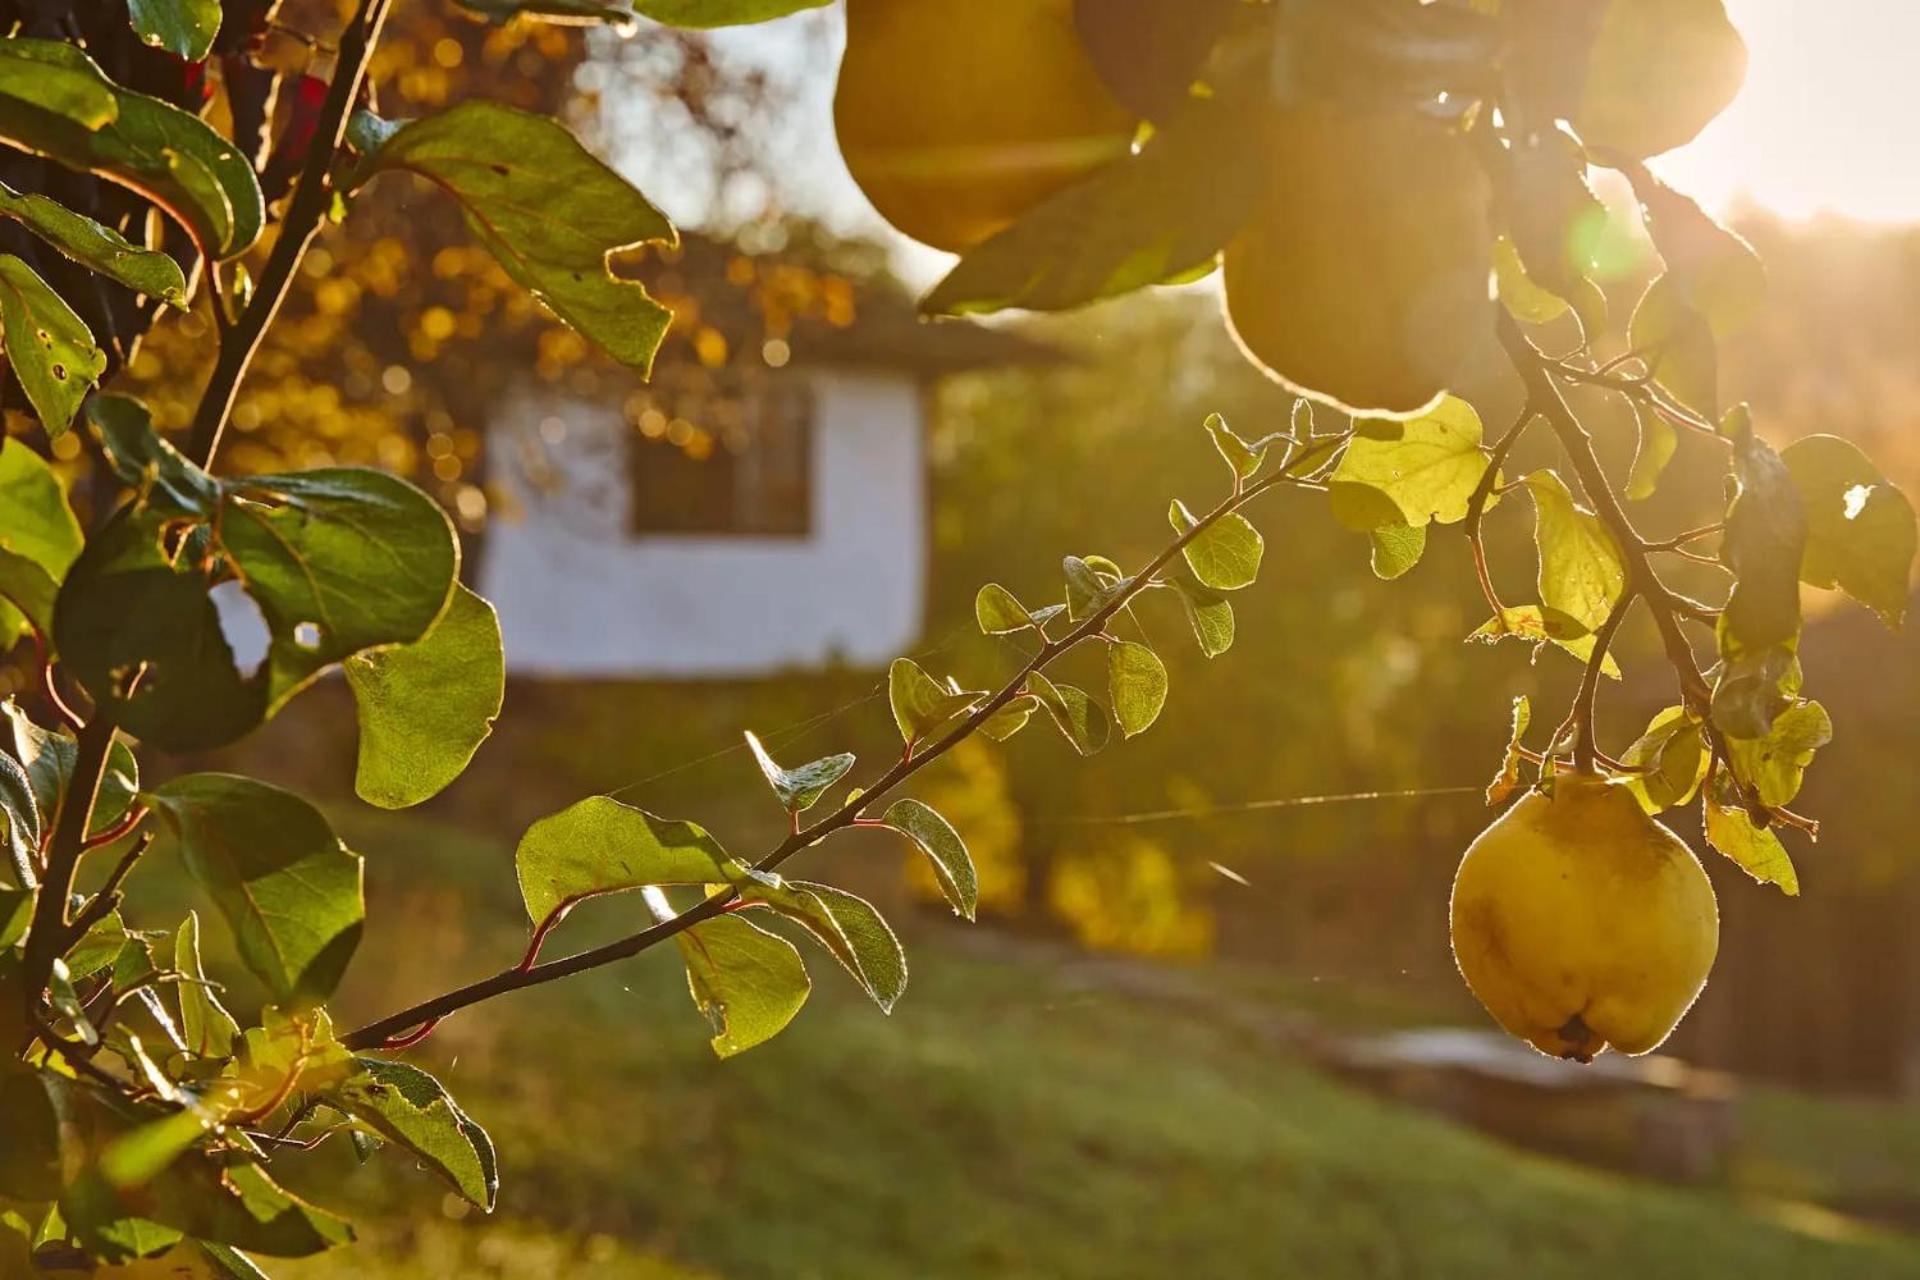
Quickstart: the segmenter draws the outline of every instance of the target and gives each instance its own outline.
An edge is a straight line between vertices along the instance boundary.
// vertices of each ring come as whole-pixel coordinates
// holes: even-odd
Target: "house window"
[[[670,418],[658,407],[645,414],[631,438],[630,463],[632,496],[630,532],[637,537],[686,534],[804,537],[811,531],[813,400],[806,384],[785,379],[759,385],[740,397],[718,404],[707,400],[698,412]]]

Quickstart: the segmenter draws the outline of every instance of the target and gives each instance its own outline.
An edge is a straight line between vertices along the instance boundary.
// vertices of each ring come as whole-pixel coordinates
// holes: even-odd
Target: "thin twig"
[[[1540,416],[1529,399],[1513,424],[1495,445],[1489,456],[1487,467],[1470,498],[1463,528],[1471,548],[1477,576],[1484,596],[1496,620],[1504,617],[1505,611],[1493,583],[1485,548],[1482,526],[1487,507],[1499,483],[1499,477],[1507,459],[1525,431]]]
[[[1341,445],[1346,436],[1331,436],[1291,460],[1282,469],[1232,495],[1178,537],[1108,601],[1059,639],[1046,641],[1014,675],[945,736],[927,748],[899,759],[857,796],[830,815],[786,837],[755,864],[755,871],[772,872],[793,856],[841,830],[859,825],[867,810],[928,765],[971,736],[1009,702],[1024,694],[1028,678],[1068,651],[1103,632],[1109,620],[1155,579],[1187,546],[1227,516],[1274,487],[1303,483],[1301,477]],[[540,985],[630,958],[685,930],[728,911],[740,897],[737,889],[727,888],[706,897],[686,911],[613,942],[560,959],[507,970],[377,1020],[342,1037],[342,1044],[355,1050],[403,1048],[423,1038],[449,1014],[507,993]]]

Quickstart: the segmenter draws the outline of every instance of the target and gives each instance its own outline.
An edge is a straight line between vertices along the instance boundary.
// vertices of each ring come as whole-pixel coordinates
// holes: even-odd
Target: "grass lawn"
[[[1005,1277],[1122,1280],[1127,1277],[1494,1278],[1920,1278],[1920,1242],[1871,1232],[1827,1215],[1633,1181],[1532,1156],[1353,1092],[1232,1032],[1082,987],[1043,967],[991,959],[922,928],[911,990],[890,1019],[868,1006],[830,961],[814,962],[815,994],[794,1027],[774,1043],[725,1064],[713,1059],[670,952],[472,1011],[447,1024],[423,1055],[501,1145],[504,1188],[496,1216],[460,1215],[428,1177],[387,1159],[348,1175],[350,1194],[370,1216],[364,1245],[339,1255],[270,1267],[295,1280],[567,1276],[645,1280]],[[360,958],[354,1003],[369,1011],[484,967],[519,947],[511,897],[466,886],[506,874],[505,850],[416,827],[386,826],[362,848],[407,849],[403,876],[375,867],[374,936]],[[350,1166],[346,1151],[323,1151],[308,1159]]]

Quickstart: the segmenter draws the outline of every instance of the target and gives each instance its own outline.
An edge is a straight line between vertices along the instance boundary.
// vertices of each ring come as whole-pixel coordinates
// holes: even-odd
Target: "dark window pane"
[[[665,534],[729,534],[799,538],[811,532],[813,469],[812,396],[799,380],[779,379],[748,390],[732,405],[705,404],[699,416],[715,425],[699,425],[682,417],[657,434],[635,433],[631,437],[632,504],[630,526],[634,536]]]

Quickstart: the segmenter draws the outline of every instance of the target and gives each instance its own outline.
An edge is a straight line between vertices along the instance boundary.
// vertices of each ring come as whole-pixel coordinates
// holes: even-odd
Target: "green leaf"
[[[93,397],[86,410],[113,472],[134,491],[139,501],[165,515],[212,517],[217,510],[224,494],[222,483],[193,463],[156,432],[147,406],[131,396],[107,393]]]
[[[1204,655],[1209,658],[1217,657],[1232,648],[1236,632],[1235,616],[1231,605],[1225,595],[1202,584],[1189,573],[1176,572],[1168,575],[1168,579],[1180,597],[1190,625]]]
[[[204,772],[175,778],[148,795],[149,801],[176,834],[188,870],[208,892],[234,932],[240,957],[282,1004],[315,1002],[333,991],[359,940],[364,914],[361,859],[344,846],[318,811],[294,794],[250,778]]]
[[[1027,677],[1027,690],[1037,697],[1061,732],[1082,756],[1094,755],[1106,746],[1111,732],[1110,721],[1104,709],[1079,688],[1065,684],[1057,685],[1036,670]]]
[[[174,968],[184,977],[178,988],[181,1017],[181,1031],[189,1052],[204,1058],[221,1059],[231,1056],[240,1029],[236,1021],[221,1003],[205,977],[200,955],[199,921],[196,913],[190,911],[175,934]]]
[[[1483,427],[1477,414],[1466,401],[1449,395],[1428,413],[1406,422],[1367,418],[1355,422],[1354,433],[1328,483],[1334,514],[1347,528],[1363,532],[1390,526],[1424,527],[1433,520],[1449,525],[1465,518],[1472,495],[1487,470],[1488,460],[1482,451]]]
[[[1764,307],[1767,287],[1766,271],[1757,253],[1743,238],[1706,214],[1694,200],[1672,189],[1638,165],[1627,169],[1653,241],[1668,269],[1649,291],[1673,291],[1673,302],[1703,316],[1715,339],[1724,339],[1747,327]]]
[[[367,803],[386,809],[404,809],[432,797],[455,780],[490,734],[504,699],[505,661],[497,615],[489,603],[457,582],[448,607],[424,638],[412,644],[366,650],[348,658],[343,666],[356,703],[361,736],[354,792]]]
[[[128,940],[128,933],[123,919],[117,911],[111,911],[93,924],[70,948],[64,958],[70,977],[76,981],[90,977],[112,965],[120,955]]]
[[[1567,300],[1543,287],[1530,276],[1511,237],[1503,234],[1495,239],[1493,255],[1494,275],[1500,301],[1517,320],[1528,325],[1544,325],[1568,313],[1571,307]]]
[[[825,793],[851,770],[856,762],[855,754],[844,753],[818,759],[790,770],[782,767],[774,761],[756,735],[749,731],[745,735],[748,746],[766,779],[784,808],[791,813],[803,812],[813,807]]]
[[[1632,402],[1638,426],[1638,446],[1625,492],[1628,500],[1643,501],[1652,497],[1665,470],[1678,448],[1678,431],[1661,414],[1636,399]]]
[[[1510,734],[1500,771],[1489,785],[1485,794],[1488,807],[1498,807],[1506,803],[1521,789],[1523,782],[1523,767],[1528,763],[1524,754],[1524,739],[1531,722],[1531,702],[1523,695],[1513,698]]]
[[[758,876],[741,886],[742,899],[750,904],[768,907],[802,925],[836,958],[883,1011],[889,1012],[905,989],[908,975],[905,954],[895,934],[871,904],[852,894],[825,884],[785,880],[771,876]]]
[[[530,919],[537,925],[582,899],[653,885],[698,885],[731,882],[741,874],[739,866],[712,836],[695,824],[662,819],[606,796],[593,796],[531,824],[516,849],[517,876]]]
[[[206,580],[195,568],[177,572],[161,552],[159,519],[126,508],[95,535],[67,575],[55,604],[54,637],[65,666],[121,728],[147,743],[172,751],[194,751],[227,744],[254,728],[266,714],[267,686],[264,670],[250,677],[237,670]]]
[[[675,936],[685,964],[690,992],[696,1005],[709,1022],[713,1050],[725,1059],[764,1043],[783,1031],[806,1003],[812,983],[800,953],[791,943],[737,915],[725,915],[692,926]]]
[[[888,684],[890,704],[895,721],[904,741],[911,743],[928,738],[950,726],[976,706],[983,696],[976,692],[957,691],[951,687],[941,685],[910,659],[900,658],[890,664]]]
[[[1536,541],[1539,558],[1538,588],[1545,609],[1571,620],[1584,632],[1595,632],[1604,624],[1626,588],[1626,570],[1617,542],[1595,515],[1576,504],[1569,489],[1555,472],[1541,469],[1525,479],[1536,505]]]
[[[182,1234],[203,1242],[242,1248],[268,1256],[302,1258],[351,1242],[353,1232],[345,1221],[300,1200],[275,1184],[258,1166],[244,1163],[219,1164],[212,1158],[195,1154],[182,1159],[146,1185],[118,1189],[96,1170],[86,1171],[67,1188],[61,1202],[62,1213],[84,1245],[113,1257],[152,1252],[156,1245],[176,1243]]]
[[[1264,444],[1254,445],[1248,443],[1232,430],[1221,415],[1215,413],[1206,418],[1204,425],[1218,451],[1229,467],[1238,482],[1252,478],[1263,465],[1268,446]]]
[[[10,949],[26,935],[36,900],[35,890],[25,888],[0,886],[0,952]]]
[[[243,153],[202,120],[161,100],[116,86],[78,47],[61,41],[11,38],[0,40],[0,139],[52,158],[70,168],[93,172],[146,196],[190,230],[201,247],[218,260],[230,259],[251,247],[265,225],[264,203],[253,168]]]
[[[497,24],[505,24],[517,18],[570,25],[602,23],[625,27],[635,15],[625,2],[604,3],[599,0],[454,0],[461,8]]]
[[[903,798],[889,807],[881,821],[908,837],[927,857],[944,896],[957,914],[970,921],[975,919],[978,902],[978,882],[974,864],[960,835],[944,817],[922,801]]]
[[[1729,653],[1713,691],[1710,716],[1715,726],[1733,739],[1762,739],[1770,734],[1774,719],[1797,698],[1801,675],[1794,644],[1781,644],[1746,650],[1728,638],[1724,616],[1718,628],[1721,648]]]
[[[186,61],[197,62],[207,57],[221,24],[222,12],[220,0],[127,0],[133,28],[146,44],[163,49]]]
[[[231,486],[223,503],[218,537],[265,617],[272,639],[268,656],[270,706],[277,707],[325,667],[376,646],[413,643],[425,637],[447,607],[458,577],[459,545],[451,523],[438,503],[404,480],[375,470],[324,468],[291,475],[264,476]],[[484,619],[468,617],[473,630],[484,630]]]
[[[1743,807],[1722,803],[1710,796],[1703,802],[1705,833],[1709,844],[1738,865],[1759,883],[1777,885],[1788,896],[1799,896],[1799,886],[1796,869],[1775,831],[1757,827]]]
[[[1736,578],[1718,627],[1725,658],[1796,642],[1802,625],[1799,581],[1810,530],[1798,489],[1780,456],[1749,430],[1733,443],[1733,470],[1740,488],[1728,512],[1721,556]]]
[[[1248,103],[1218,98],[1191,101],[1131,155],[1125,155],[1036,206],[1008,228],[969,252],[920,304],[930,314],[979,314],[1011,308],[1057,312],[1188,276],[1214,263],[1222,247],[1246,224],[1266,185],[1265,169],[1256,159],[1260,132],[1242,126]]]
[[[1122,641],[1108,645],[1109,692],[1114,717],[1125,738],[1131,738],[1151,727],[1163,708],[1168,692],[1168,679],[1164,664],[1150,646]]]
[[[30,891],[36,884],[35,870],[42,834],[42,817],[32,781],[26,769],[11,755],[0,751],[0,855],[0,887]]]
[[[1012,634],[1032,628],[1035,624],[1033,616],[1019,600],[1006,588],[996,583],[989,583],[981,588],[976,597],[975,606],[976,621],[984,635]]]
[[[1250,586],[1257,578],[1264,551],[1264,539],[1252,524],[1236,512],[1228,512],[1183,547],[1182,552],[1189,568],[1202,585],[1218,591],[1234,591]],[[1185,535],[1199,522],[1177,498],[1170,507],[1169,520],[1176,533]]]
[[[1556,612],[1550,612],[1537,605],[1506,607],[1501,616],[1488,621],[1467,638],[1472,642],[1491,644],[1510,638],[1534,644],[1536,660],[1541,647],[1550,644],[1572,655],[1583,664],[1590,662],[1598,638],[1582,624]],[[1617,681],[1623,673],[1610,652],[1602,661],[1602,674]]]
[[[1385,525],[1369,531],[1372,570],[1379,579],[1393,581],[1411,571],[1423,558],[1429,533],[1425,526]]]
[[[1623,753],[1622,762],[1637,769],[1626,782],[1646,813],[1653,815],[1688,802],[1696,792],[1707,773],[1709,758],[1702,723],[1683,708],[1676,706],[1661,711],[1649,723],[1644,733]]]
[[[1849,441],[1821,434],[1796,441],[1780,454],[1802,502],[1807,525],[1807,543],[1800,569],[1801,580],[1817,588],[1842,590],[1880,615],[1889,626],[1900,626],[1905,614],[1916,548],[1920,541],[1914,508],[1906,494],[1882,475],[1874,464]]]
[[[1014,697],[988,717],[980,726],[980,732],[996,742],[1006,742],[1025,728],[1040,705],[1037,698],[1026,695]]]
[[[12,218],[68,258],[137,292],[185,309],[187,302],[186,280],[177,262],[166,253],[138,248],[113,229],[70,210],[41,194],[16,192],[0,182],[0,217]]]
[[[1756,739],[1728,738],[1727,746],[1737,777],[1753,786],[1763,804],[1780,808],[1792,802],[1801,789],[1804,774],[1818,749],[1832,741],[1833,727],[1828,713],[1818,702],[1803,701],[1782,711],[1773,721],[1766,736]]]
[[[63,436],[83,400],[105,369],[106,358],[81,318],[21,258],[0,253],[0,335],[7,360],[50,439]]]
[[[703,28],[760,23],[808,9],[821,7],[831,0],[633,0],[634,7],[643,15],[661,23],[680,27]]]
[[[46,462],[35,452],[16,439],[0,442],[0,547],[37,564],[56,583],[63,578],[84,545],[84,534],[66,498],[65,490]],[[10,633],[0,628],[0,648]]]
[[[37,726],[15,702],[0,703],[0,714],[4,714],[11,727],[15,755],[27,771],[41,814],[55,813],[69,784],[77,756],[77,742],[69,730],[50,731]],[[125,740],[117,736],[110,749],[108,769],[96,798],[89,835],[96,834],[114,824],[131,808],[139,789],[139,767]]]
[[[497,1164],[491,1142],[484,1130],[466,1115],[443,1086],[433,1076],[405,1062],[357,1056],[352,1076],[324,1091],[322,1097],[378,1132],[381,1137],[415,1154],[471,1204],[490,1213],[495,1205],[498,1187]]]
[[[1084,557],[1068,556],[1063,559],[1063,575],[1065,579],[1068,617],[1073,622],[1083,621],[1104,607],[1129,584],[1117,565],[1104,557],[1094,556]]]
[[[639,283],[616,278],[609,270],[609,255],[649,242],[678,243],[673,227],[639,192],[591,154],[556,120],[488,102],[470,101],[391,130],[365,160],[366,175],[403,168],[426,178],[461,203],[469,230],[499,261],[507,273],[573,328],[628,366],[646,373],[671,320],[671,312],[653,300]],[[355,136],[365,139],[380,131],[362,128]]]
[[[1685,299],[1685,291],[1667,275],[1653,281],[1635,308],[1629,327],[1629,340],[1634,349],[1645,354],[1655,384],[1683,406],[1709,422],[1716,420],[1720,413],[1718,347],[1711,324],[1706,315]]]
[[[0,547],[0,653],[10,649],[27,627],[51,647],[53,614],[59,586],[37,562]]]
[[[1747,47],[1726,14],[1722,0],[1609,0],[1588,54],[1578,106],[1571,119],[1588,147],[1616,150],[1639,159],[1660,154],[1688,143],[1734,99],[1746,75]]]

